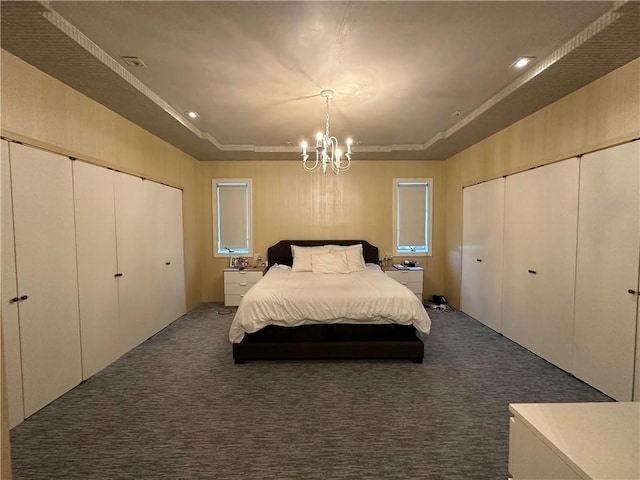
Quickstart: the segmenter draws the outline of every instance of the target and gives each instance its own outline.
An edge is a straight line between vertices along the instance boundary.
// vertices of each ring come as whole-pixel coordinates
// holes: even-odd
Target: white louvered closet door
[[[505,178],[501,178],[465,188],[463,192],[463,245],[461,306],[464,312],[496,331],[501,332],[502,285],[503,241],[504,219],[504,192]]]
[[[118,278],[114,277],[117,272],[115,219],[114,188],[114,172],[108,169],[77,161],[73,165],[79,292],[81,335],[83,367],[83,379],[87,379],[117,359],[124,353],[118,308]]]
[[[15,300],[18,296],[14,243],[13,212],[11,186],[9,152],[9,145],[7,141],[1,140],[1,153],[0,157],[1,167],[1,184],[2,230],[1,235],[2,249],[1,268],[2,272],[1,291],[2,319],[4,355],[7,384],[7,398],[9,418],[9,427],[13,428],[24,420],[22,376],[19,321],[18,314],[18,304]]]
[[[572,355],[576,252],[579,160],[574,158],[507,177],[506,181],[502,325],[504,335],[565,370],[570,372]]]
[[[152,308],[151,282],[150,275],[151,242],[148,194],[143,180],[137,177],[116,172],[115,177],[116,233],[118,273],[119,314],[123,343],[123,351],[126,352],[134,348],[156,332],[151,316]]]
[[[181,190],[153,182],[146,182],[151,209],[150,213],[151,223],[151,269],[152,295],[154,299],[152,303],[152,319],[158,331],[165,327],[185,313],[184,270],[182,234],[182,194]]]
[[[40,150],[12,143],[10,149],[18,285],[21,350],[25,417],[29,416],[81,382],[81,364],[80,339],[72,174],[71,159]]]
[[[638,300],[638,272],[640,261],[640,140],[584,156],[581,161],[575,313],[573,371],[574,375],[619,401],[631,401],[633,392]]]

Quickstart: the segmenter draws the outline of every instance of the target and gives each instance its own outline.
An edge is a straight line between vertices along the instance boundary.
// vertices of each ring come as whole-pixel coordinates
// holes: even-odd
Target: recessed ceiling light
[[[193,111],[187,111],[189,112],[185,112],[188,117],[192,119],[194,119],[199,118],[199,114],[197,112]]]
[[[534,57],[519,57],[512,65],[512,67],[519,69],[523,68],[530,63],[536,58]]]

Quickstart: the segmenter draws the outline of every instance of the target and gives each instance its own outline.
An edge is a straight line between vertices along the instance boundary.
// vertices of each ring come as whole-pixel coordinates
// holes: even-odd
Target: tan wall
[[[2,95],[1,126],[3,136],[56,152],[178,187],[183,189],[185,268],[187,309],[192,309],[200,303],[200,263],[198,257],[198,202],[196,183],[197,161],[191,157],[110,110],[24,62],[6,51],[1,50],[1,91]]]
[[[465,150],[446,161],[446,233],[445,237],[446,263],[444,274],[445,291],[449,301],[459,307],[461,276],[462,211],[462,188],[466,186],[614,145],[640,136],[640,58],[606,76],[565,97]]]
[[[385,161],[357,161],[355,153],[351,170],[337,176],[306,172],[299,161],[202,162],[199,166],[200,201],[203,208],[200,220],[202,227],[201,257],[203,264],[202,299],[208,301],[223,301],[223,268],[228,265],[228,259],[213,258],[211,178],[252,178],[254,201],[254,251],[266,255],[267,248],[282,239],[364,239],[378,247],[381,254],[392,251],[392,218],[393,178],[433,178],[434,190],[434,218],[433,257],[419,257],[419,262],[425,266],[424,287],[425,298],[443,291],[444,245],[444,162],[434,161],[389,162]]]

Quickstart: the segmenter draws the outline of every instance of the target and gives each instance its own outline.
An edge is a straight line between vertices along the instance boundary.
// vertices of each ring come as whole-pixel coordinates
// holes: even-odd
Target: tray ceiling
[[[559,1],[469,2],[343,2],[94,1],[2,2],[1,47],[201,160],[298,159],[301,139],[311,140],[324,127],[325,103],[318,93],[327,87],[337,92],[330,105],[331,132],[343,143],[348,135],[356,141],[353,159],[444,159],[640,56],[640,2]],[[536,57],[533,63],[521,71],[509,66],[520,56]],[[124,62],[123,56],[139,57],[146,67],[133,67]],[[186,111],[198,111],[198,119],[188,119]]]

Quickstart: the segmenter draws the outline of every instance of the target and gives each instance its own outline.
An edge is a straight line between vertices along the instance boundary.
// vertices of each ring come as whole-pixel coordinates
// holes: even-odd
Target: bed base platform
[[[236,364],[241,364],[248,360],[332,359],[407,359],[417,363],[422,363],[424,355],[424,344],[417,335],[414,327],[410,325],[385,325],[324,324],[320,325],[305,325],[296,327],[268,326],[257,332],[245,335],[241,343],[233,343],[233,357]]]

